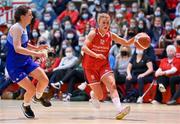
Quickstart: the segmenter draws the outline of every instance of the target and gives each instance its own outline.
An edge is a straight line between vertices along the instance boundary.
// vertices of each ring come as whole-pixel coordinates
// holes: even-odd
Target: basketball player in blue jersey
[[[47,49],[49,47],[45,45],[39,46],[33,46],[28,43],[28,37],[26,27],[30,24],[32,17],[32,13],[30,8],[26,6],[20,6],[16,9],[15,14],[15,20],[17,22],[13,25],[11,27],[8,34],[7,39],[8,55],[7,53],[6,67],[9,75],[13,83],[17,83],[18,85],[26,90],[26,92],[24,95],[24,99],[23,103],[21,107],[25,116],[28,118],[33,118],[35,117],[34,113],[31,109],[30,105],[32,98],[36,101],[40,102],[46,107],[52,106],[50,102],[42,98],[43,91],[44,91],[47,86],[49,81],[44,71],[33,61],[31,56],[42,58],[45,57],[45,53],[41,52],[37,52],[43,49]],[[38,80],[38,83],[36,87],[34,85],[28,77],[28,76],[32,77]]]

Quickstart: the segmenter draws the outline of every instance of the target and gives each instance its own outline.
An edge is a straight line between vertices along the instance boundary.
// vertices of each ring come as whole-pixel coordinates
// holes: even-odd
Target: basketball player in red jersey
[[[91,95],[92,97],[92,101],[93,105],[97,108],[101,107],[100,106],[99,100],[103,100],[103,94],[101,82],[104,83],[110,92],[111,98],[113,103],[117,109],[118,111],[118,115],[117,113],[116,119],[121,119],[128,114],[130,110],[130,106],[123,108],[120,102],[120,100],[116,87],[113,72],[110,68],[110,65],[108,59],[109,51],[111,47],[112,41],[115,41],[116,43],[128,46],[134,42],[134,38],[133,38],[128,41],[124,39],[119,37],[115,34],[109,31],[110,23],[110,17],[107,13],[103,13],[98,15],[98,20],[97,18],[98,26],[100,26],[96,29],[91,31],[88,35],[82,48],[82,50],[84,53],[83,59],[82,63],[86,78],[92,90],[93,91]]]

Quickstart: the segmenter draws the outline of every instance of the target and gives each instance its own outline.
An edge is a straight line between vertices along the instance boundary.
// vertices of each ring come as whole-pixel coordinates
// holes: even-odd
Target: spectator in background
[[[30,44],[35,45],[36,46],[38,42],[40,35],[37,29],[33,29],[30,35],[30,40],[31,38]]]
[[[70,0],[56,0],[54,4],[53,3],[53,7],[56,13],[56,15],[58,15],[63,12],[66,8],[67,5],[69,1],[72,1]]]
[[[95,19],[91,17],[93,16],[92,15],[88,10],[88,8],[82,8],[81,13],[79,15],[79,19],[76,25],[76,28],[78,32],[79,35],[80,33],[80,35],[85,33],[86,29],[86,25],[89,24],[91,28],[92,27],[95,27],[96,25]]]
[[[110,16],[113,21],[115,18],[115,14],[116,14],[115,10],[114,5],[113,3],[109,3],[108,7],[108,11],[107,12]]]
[[[61,13],[60,14],[57,18],[58,22],[60,22],[60,24],[64,17],[65,18],[67,16],[69,16],[71,20],[72,24],[76,24],[76,23],[78,19],[79,13],[76,8],[76,7],[73,2],[70,1],[67,5],[67,8]]]
[[[41,19],[42,18],[42,14],[46,5],[48,2],[48,0],[32,0],[32,5],[33,3],[32,7],[33,5],[33,11],[34,11],[38,12],[36,13],[38,18]]]
[[[151,46],[152,44],[153,48],[157,48],[158,46],[160,36],[163,34],[164,30],[162,22],[161,17],[155,17],[154,20],[153,26],[151,28],[152,31],[150,32],[151,34],[150,35],[152,39]]]
[[[74,27],[73,28],[73,23],[72,25],[71,21],[67,20],[64,22],[64,29],[65,27],[63,34],[63,36],[65,40],[64,39],[63,43],[65,46],[61,49],[62,51],[62,53],[64,53],[64,49],[68,46],[71,46],[75,51],[76,52],[80,50],[76,47],[78,47],[78,36]]]
[[[77,57],[73,55],[73,48],[71,47],[67,47],[65,50],[65,52],[66,56],[62,58],[61,62],[60,63],[57,67],[53,69],[53,71],[52,75],[50,79],[50,83],[53,83],[58,82],[58,81],[63,79],[64,75],[70,71],[74,68],[78,61],[78,58]]]
[[[47,29],[50,29],[52,26],[53,22],[55,19],[55,17],[52,17],[51,13],[50,12],[46,12],[46,10],[43,14],[43,16],[42,20],[44,23]]]
[[[52,40],[51,38],[50,46],[54,48],[56,52],[56,54],[59,54],[62,46],[62,43],[64,39],[63,40],[63,35],[61,31],[62,30],[54,30],[53,34],[52,35]]]
[[[171,45],[167,46],[166,50],[167,54],[167,58],[162,59],[160,62],[159,68],[158,69],[155,73],[155,75],[157,79],[158,89],[157,87],[155,99],[152,102],[152,104],[161,103],[162,99],[162,93],[167,91],[166,90],[166,89],[169,84],[169,81],[170,77],[177,75],[179,71],[178,72],[179,66],[179,61],[176,57],[176,49],[174,45]]]
[[[161,17],[162,23],[163,24],[165,24],[166,21],[170,19],[169,18],[167,14],[159,7],[156,7],[154,11],[154,17]]]
[[[128,64],[129,64],[129,62],[131,55],[131,51],[130,47],[122,46],[121,45],[119,52],[119,53],[116,57],[115,62],[115,66],[114,70],[115,80],[117,85],[120,84],[124,84],[126,80],[127,72],[126,72]]]
[[[138,33],[145,32],[148,34],[149,34],[149,30],[148,29],[145,21],[141,19],[138,21]]]
[[[125,34],[125,38],[128,39],[132,38],[133,37],[137,34],[137,21],[135,19],[131,19],[130,22],[128,30],[127,28],[127,33]]]
[[[44,37],[49,43],[50,41],[49,42],[50,37],[50,33],[47,29],[44,23],[44,22],[41,21],[38,26],[38,31],[40,34],[40,36]]]
[[[166,12],[172,21],[175,17],[175,15],[176,7],[179,1],[177,0],[165,0],[166,4],[166,10],[165,8]]]
[[[162,34],[159,40],[159,47],[161,48],[165,48],[165,50],[168,45],[172,45],[174,42],[174,40],[176,36],[176,32],[173,28],[172,26],[172,22],[170,21],[166,21],[165,25],[165,29],[164,34]]]
[[[152,60],[145,54],[143,50],[140,50],[136,48],[136,54],[133,55],[127,68],[126,85],[126,92],[127,94],[129,89],[130,91],[132,84],[137,83],[138,83],[139,87],[138,88],[138,94],[139,96],[137,100],[137,103],[142,103],[143,101],[143,97],[142,99],[144,84],[147,83],[152,82],[153,80],[153,67]],[[124,100],[124,102],[128,102],[129,101],[128,98]]]

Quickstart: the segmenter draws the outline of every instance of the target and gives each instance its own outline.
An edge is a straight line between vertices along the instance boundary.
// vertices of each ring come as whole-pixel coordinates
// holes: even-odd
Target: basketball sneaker
[[[158,89],[159,87],[159,91],[163,93],[164,92],[166,92],[166,90],[163,84],[160,83]]]
[[[35,118],[34,112],[32,110],[29,104],[29,106],[24,106],[24,102],[21,106],[21,108],[24,114],[27,118]]]
[[[130,106],[128,106],[123,109],[121,110],[123,111],[119,112],[116,116],[116,119],[119,120],[123,119],[130,111]]]
[[[138,97],[137,102],[135,103],[142,104],[143,102],[143,98],[142,97]]]
[[[92,90],[90,93],[91,99],[89,100],[96,109],[100,109],[100,101],[99,100],[95,98],[94,93]]]
[[[48,107],[52,106],[51,102],[48,100],[41,97],[40,99],[37,99],[35,95],[32,100],[34,103],[40,102],[43,106]]]

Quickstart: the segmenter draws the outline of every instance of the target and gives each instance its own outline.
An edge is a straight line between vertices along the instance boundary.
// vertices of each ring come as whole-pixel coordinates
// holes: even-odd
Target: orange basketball
[[[143,50],[148,48],[151,42],[151,40],[149,36],[145,33],[139,33],[135,36],[134,43],[135,47],[139,49],[143,49]]]

